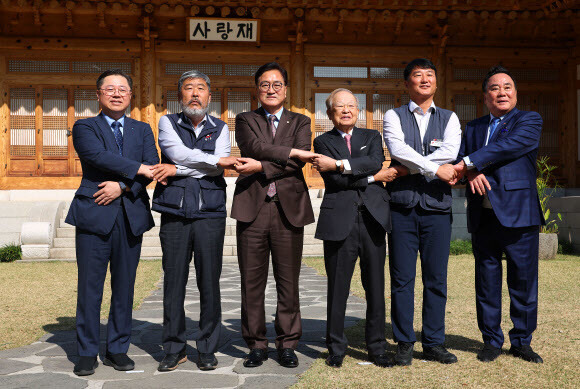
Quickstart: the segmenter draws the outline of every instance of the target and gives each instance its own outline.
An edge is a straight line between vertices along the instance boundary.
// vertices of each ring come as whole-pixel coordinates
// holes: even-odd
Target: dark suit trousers
[[[162,261],[164,273],[164,290],[163,303],[164,309],[163,336],[163,346],[165,353],[179,353],[186,345],[186,325],[184,303],[191,259],[193,253],[197,284],[200,296],[200,304],[199,335],[197,339],[197,348],[199,353],[215,353],[218,349],[221,325],[221,302],[219,282],[222,269],[223,249],[225,230],[225,218],[203,219],[187,219],[163,213],[161,219],[160,237],[163,254]]]
[[[98,235],[76,227],[76,251],[78,271],[78,291],[76,325],[77,333],[77,344],[79,356],[97,356],[99,352],[100,318],[100,313],[104,284],[108,265],[110,264],[112,294],[107,329],[107,350],[111,353],[127,353],[130,343],[133,299],[135,278],[141,250],[142,236],[132,236],[123,208],[118,213],[112,231],[107,235]]]
[[[507,260],[507,282],[510,299],[510,316],[514,326],[509,332],[510,341],[512,346],[520,347],[531,343],[532,335],[537,325],[539,227],[509,228],[502,226],[492,210],[483,209],[481,223],[477,231],[472,234],[472,242],[475,259],[475,269],[476,303],[478,324],[484,342],[500,349],[505,341],[501,326],[502,252],[505,252]]]
[[[268,345],[266,334],[264,299],[269,267],[269,257],[271,252],[274,277],[276,282],[277,306],[275,322],[276,338],[275,344],[278,349],[288,348],[295,349],[302,334],[298,284],[303,246],[303,227],[294,227],[287,220],[278,202],[267,200],[260,210],[255,220],[249,223],[237,222],[237,252],[241,275],[242,319],[242,334],[249,348],[267,349]]]
[[[447,272],[451,231],[451,214],[426,211],[417,206],[410,209],[395,207],[391,208],[392,231],[389,237],[389,264],[391,280],[391,314],[394,338],[396,342],[415,342],[416,338],[413,326],[414,308],[414,290],[415,284],[417,252],[420,254],[423,289],[422,328],[422,344],[429,347],[443,344],[445,340],[445,310],[447,294]]]
[[[350,285],[356,262],[360,256],[361,278],[365,292],[367,303],[365,337],[369,355],[375,355],[384,354],[386,345],[385,332],[385,315],[384,278],[386,251],[386,233],[380,224],[365,210],[360,210],[357,214],[353,227],[346,239],[341,241],[324,240],[324,249],[325,265],[328,278],[328,295],[326,344],[331,355],[344,355],[347,347],[347,339],[344,333],[345,312],[350,289]]]

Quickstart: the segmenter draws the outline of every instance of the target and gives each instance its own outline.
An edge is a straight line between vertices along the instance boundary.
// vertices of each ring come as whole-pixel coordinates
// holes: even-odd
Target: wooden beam
[[[0,37],[0,48],[4,50],[43,50],[66,51],[76,53],[79,51],[102,52],[100,53],[122,52],[126,55],[133,54],[139,54],[141,50],[141,43],[138,39],[130,40],[119,39],[63,38],[40,38],[18,37]]]
[[[4,76],[7,72],[6,65],[6,58],[2,55],[0,55],[0,178],[7,175],[8,152],[9,148],[9,108],[8,93],[7,86],[4,80]]]

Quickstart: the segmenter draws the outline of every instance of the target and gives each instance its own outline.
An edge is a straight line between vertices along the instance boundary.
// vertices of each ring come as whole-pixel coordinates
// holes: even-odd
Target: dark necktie
[[[347,134],[344,137],[344,138],[346,142],[347,148],[348,146],[349,153],[351,153],[351,136],[353,135]]]
[[[275,137],[276,133],[276,128],[275,123],[276,117],[275,115],[272,115],[268,116],[268,127],[269,129],[272,133],[273,138]],[[272,197],[277,194],[276,189],[275,182],[271,182],[268,187],[267,194],[268,197]]]
[[[111,126],[113,130],[116,142],[119,150],[119,154],[122,155],[123,153],[123,135],[120,130],[121,125],[118,121],[114,121],[111,125]]]
[[[489,131],[488,142],[490,141],[494,133],[494,132],[498,125],[501,120],[499,117],[494,117],[491,122],[489,127]]]

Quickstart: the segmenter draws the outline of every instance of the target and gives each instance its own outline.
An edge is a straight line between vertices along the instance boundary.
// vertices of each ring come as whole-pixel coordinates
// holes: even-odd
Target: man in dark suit
[[[504,337],[500,326],[501,318],[502,252],[507,256],[507,283],[511,301],[510,314],[514,327],[509,333],[511,347],[509,353],[530,362],[543,363],[542,358],[529,346],[537,323],[538,271],[539,226],[544,223],[536,186],[536,162],[543,120],[537,112],[520,111],[516,108],[517,98],[516,84],[507,69],[498,66],[491,69],[484,79],[482,86],[484,101],[491,114],[468,123],[464,133],[458,157],[459,162],[455,167],[460,177],[466,174],[469,182],[467,214],[468,220],[468,229],[472,234],[472,242],[475,259],[476,301],[478,324],[485,345],[478,354],[478,359],[485,362],[493,361],[500,355]]]
[[[276,344],[280,365],[287,367],[298,367],[298,359],[294,351],[302,334],[299,300],[298,280],[301,264],[304,226],[315,221],[307,187],[302,172],[303,162],[311,159],[315,154],[310,152],[311,136],[311,123],[308,117],[284,109],[288,79],[286,70],[275,62],[263,65],[256,71],[255,78],[258,97],[262,107],[252,112],[237,114],[235,135],[242,156],[236,169],[240,174],[237,180],[231,213],[231,217],[237,220],[237,252],[241,275],[242,313],[242,334],[250,350],[243,366],[252,367],[259,366],[268,358],[264,303],[270,252],[272,260],[278,298],[275,325],[277,335]]]
[[[320,172],[326,186],[315,237],[324,241],[325,266],[328,279],[327,323],[326,342],[329,352],[326,364],[333,367],[341,367],[347,347],[347,340],[344,334],[344,318],[351,280],[356,262],[359,257],[363,284],[367,302],[365,337],[370,361],[379,366],[388,367],[393,365],[386,353],[385,322],[384,272],[386,252],[386,234],[391,229],[388,193],[380,181],[390,181],[396,177],[396,170],[392,168],[381,170],[384,154],[379,131],[355,127],[358,115],[358,101],[351,91],[341,88],[332,92],[326,101],[327,113],[335,126],[332,130],[321,135],[314,140],[314,151],[322,155],[314,159],[314,166]],[[384,172],[390,173],[385,177]]]
[[[120,70],[109,70],[100,75],[97,81],[97,94],[102,112],[96,117],[77,121],[73,128],[73,144],[82,164],[83,178],[70,207],[66,222],[76,226],[76,251],[78,270],[78,292],[76,326],[79,359],[74,368],[74,373],[80,376],[93,374],[96,367],[99,350],[100,311],[104,284],[108,264],[110,264],[112,294],[107,331],[106,353],[102,362],[119,370],[132,370],[135,364],[127,355],[130,342],[134,283],[141,250],[142,234],[154,226],[146,188],[153,176],[150,166],[159,162],[153,134],[149,125],[126,117],[125,112],[130,104],[132,83],[131,78]]]

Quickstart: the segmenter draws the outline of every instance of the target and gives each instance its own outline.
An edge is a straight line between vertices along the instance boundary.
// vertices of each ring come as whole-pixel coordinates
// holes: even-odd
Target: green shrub
[[[450,242],[450,255],[473,254],[471,241],[467,240],[455,240]]]
[[[18,260],[20,260],[22,256],[22,251],[20,246],[15,244],[9,244],[2,246],[0,249],[0,262],[12,262]]]

